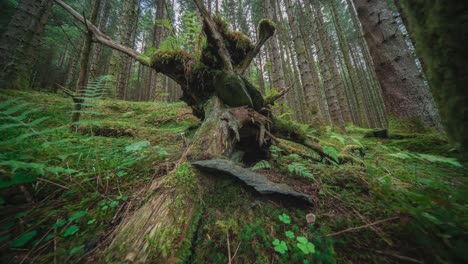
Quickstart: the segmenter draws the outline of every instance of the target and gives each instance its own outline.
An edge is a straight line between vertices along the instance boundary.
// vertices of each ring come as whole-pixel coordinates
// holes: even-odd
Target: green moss
[[[185,51],[181,49],[177,49],[179,50],[158,50],[152,54],[151,59],[151,65],[154,66],[155,64],[176,65],[180,64],[185,65],[188,61],[193,60],[193,58],[190,54]]]
[[[265,39],[271,37],[274,33],[276,29],[276,26],[274,22],[268,19],[263,19],[259,21],[258,27],[257,31],[258,30],[259,39]]]

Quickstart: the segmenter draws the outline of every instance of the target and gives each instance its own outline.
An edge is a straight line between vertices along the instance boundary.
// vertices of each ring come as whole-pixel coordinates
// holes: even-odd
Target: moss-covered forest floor
[[[367,137],[369,130],[351,127],[341,131],[300,125],[312,137],[318,138],[330,154],[350,161],[345,164],[315,163],[294,154],[287,155],[279,147],[272,147],[268,160],[251,165],[274,181],[288,183],[297,190],[309,194],[316,204],[312,207],[302,207],[277,198],[265,198],[231,178],[219,175],[210,194],[205,196],[202,216],[193,239],[194,246],[189,263],[227,263],[229,254],[235,263],[467,263],[468,197],[466,170],[468,158],[452,151],[444,138],[414,122],[398,120],[391,122],[387,139]],[[108,242],[108,235],[123,217],[142,205],[147,197],[146,186],[154,179],[171,171],[187,146],[199,122],[182,103],[150,103],[103,100],[96,101],[87,108],[77,133],[70,131],[71,99],[55,94],[34,92],[6,91],[0,94],[0,172],[2,176],[0,184],[0,263],[76,263],[87,259],[96,248]],[[361,147],[365,156],[358,152]]]

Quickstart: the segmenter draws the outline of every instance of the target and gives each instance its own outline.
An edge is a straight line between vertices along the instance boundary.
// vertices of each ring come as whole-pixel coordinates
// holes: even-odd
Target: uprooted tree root
[[[186,260],[191,256],[192,240],[197,228],[203,208],[204,194],[209,193],[209,186],[213,186],[212,182],[219,174],[238,176],[245,173],[245,169],[228,160],[240,151],[245,153],[246,147],[256,151],[262,149],[267,150],[271,144],[275,144],[287,151],[318,161],[327,156],[322,150],[319,144],[303,135],[298,135],[293,139],[288,140],[277,137],[272,134],[275,123],[269,118],[248,107],[224,108],[222,102],[214,96],[206,107],[206,118],[195,134],[191,144],[173,170],[163,177],[154,180],[148,192],[149,196],[146,203],[132,214],[124,219],[111,235],[110,243],[101,251],[96,253],[92,258],[112,263],[124,260],[134,263],[157,262],[173,263]],[[291,203],[298,205],[306,201],[310,202],[314,200],[285,184],[270,182],[268,178],[258,173],[253,173],[255,177],[241,179],[247,186],[252,187],[259,193],[271,193],[274,200],[275,195],[286,195],[301,202]],[[199,170],[188,162],[213,160],[223,158],[219,164],[223,167],[212,170]],[[281,130],[276,129],[276,135],[281,136]],[[250,142],[246,146],[243,141]]]

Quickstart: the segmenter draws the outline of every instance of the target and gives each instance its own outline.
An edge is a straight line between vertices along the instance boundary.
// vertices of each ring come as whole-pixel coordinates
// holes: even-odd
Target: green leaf
[[[271,243],[275,246],[276,246],[280,244],[280,240],[278,239],[273,239],[275,240]]]
[[[14,226],[14,222],[7,222],[7,223],[2,225],[1,227],[0,225],[0,231],[4,231],[9,229]]]
[[[336,134],[333,134],[333,135],[329,137],[332,138],[339,140],[342,144],[345,144],[345,139],[342,137]]]
[[[0,243],[1,243],[9,239],[10,239],[11,235],[12,234],[5,234],[7,235],[0,236]]]
[[[273,242],[274,248],[275,251],[281,254],[284,254],[288,249],[286,243],[284,241],[280,241],[277,239],[276,238]]]
[[[361,147],[363,147],[363,146],[360,141],[356,139],[351,137],[351,140],[357,145]]]
[[[138,151],[150,145],[150,142],[148,141],[138,141],[140,142],[136,142],[130,145],[125,147],[126,152],[133,152]]]
[[[44,172],[45,166],[46,165],[39,163],[29,162],[25,162],[14,160],[10,160],[6,161],[0,162],[0,166],[7,166],[11,167],[11,171],[14,172],[20,169],[27,170],[31,170],[41,175],[44,175],[45,171]]]
[[[44,242],[46,242],[51,240],[56,236],[54,234],[50,234],[48,235],[44,238]]]
[[[317,252],[315,250],[315,245],[309,242],[306,244],[306,245],[309,252],[313,254],[313,253]]]
[[[451,158],[438,156],[426,154],[417,154],[419,157],[430,162],[436,162],[443,163],[451,165],[458,167],[463,167],[455,158]]]
[[[314,178],[314,176],[303,164],[296,162],[294,162],[288,165],[288,169],[291,174],[303,177],[312,178]]]
[[[334,148],[330,146],[323,146],[323,151],[328,155],[333,158],[335,162],[338,162],[339,161],[338,156],[338,151]]]
[[[32,230],[34,231],[31,231],[22,235],[14,240],[10,243],[10,247],[17,248],[17,247],[21,247],[28,243],[31,240],[37,235],[37,231],[36,230]]]
[[[269,163],[267,162],[269,161],[261,160],[252,167],[251,170],[268,169],[272,168],[271,167]]]
[[[111,206],[112,208],[118,205],[119,203],[119,201],[113,201],[108,204],[110,208]]]
[[[305,254],[309,254],[309,252],[307,246],[304,244],[298,243],[296,244],[299,249]]]
[[[34,182],[38,179],[36,177],[28,173],[22,172],[18,172],[20,173],[17,173],[13,176],[12,181],[14,185],[24,184]]]
[[[87,224],[90,225],[94,224],[96,221],[96,219],[92,219],[88,221]]]
[[[67,221],[63,219],[61,219],[57,221],[53,226],[54,229],[56,229],[63,226],[67,223]]]
[[[85,211],[81,211],[76,213],[67,220],[70,222],[74,221],[87,214],[87,212]]]
[[[14,114],[15,113],[19,111],[30,104],[31,103],[22,103],[10,108],[7,110],[3,112],[3,114],[8,115]]]
[[[22,218],[26,216],[26,214],[27,216],[29,212],[20,212],[22,213],[17,213],[15,216],[16,219]]]
[[[286,224],[290,224],[291,222],[290,218],[287,214],[283,214],[279,216],[279,220],[284,223]]]
[[[0,104],[0,109],[3,109],[11,105],[17,101],[21,99],[22,98],[15,98],[8,100],[1,103]]]
[[[66,237],[74,235],[79,229],[80,228],[76,225],[73,225],[69,227],[65,230],[64,237]]]
[[[306,237],[299,236],[295,239],[297,239],[297,241],[303,244],[306,244],[308,241]]]
[[[288,238],[294,238],[295,236],[293,232],[291,231],[286,231],[285,234]]]
[[[85,245],[84,244],[77,246],[70,250],[69,255],[72,255],[85,247]]]

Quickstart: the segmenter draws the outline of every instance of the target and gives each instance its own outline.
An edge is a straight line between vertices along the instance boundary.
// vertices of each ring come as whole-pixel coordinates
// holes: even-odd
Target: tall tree
[[[382,89],[386,109],[389,115],[401,118],[416,118],[433,127],[440,127],[440,121],[435,103],[423,78],[411,56],[403,37],[399,30],[389,7],[385,0],[370,1],[364,0],[354,0],[359,19],[362,25],[373,62],[376,69],[376,74]]]
[[[468,68],[466,64],[468,57],[466,46],[468,42],[468,5],[466,1],[458,1],[454,0],[444,1],[437,0],[413,1],[402,0],[402,5],[408,20],[409,27],[416,45],[416,52],[425,60],[426,74],[435,98],[439,105],[443,122],[450,139],[460,150],[468,151],[468,98],[466,86],[468,82]]]
[[[119,34],[120,38],[120,43],[128,47],[133,47],[132,38],[133,33],[135,28],[136,10],[136,6],[137,0],[123,0],[122,13],[122,21]],[[130,65],[132,60],[131,57],[125,54],[118,54],[119,58],[117,64],[118,74],[116,91],[117,89],[117,98],[122,99],[126,98],[126,92],[128,88],[129,70]]]
[[[16,10],[0,40],[0,88],[27,89],[30,84],[31,70],[37,57],[37,51],[41,41],[52,3],[50,0],[21,0]]]
[[[76,122],[78,122],[80,118],[83,101],[81,97],[86,86],[88,81],[88,69],[90,58],[92,39],[93,35],[92,31],[88,30],[85,35],[83,46],[81,51],[80,60],[80,68],[78,80],[76,88],[76,93],[78,96],[77,98],[73,98],[75,103],[74,106],[74,110],[72,116],[72,125],[76,128]],[[96,0],[93,2],[90,20],[91,25],[96,23],[101,0]],[[89,27],[89,25],[86,26]]]
[[[305,45],[294,13],[292,12],[294,8],[293,4],[291,0],[285,0],[289,25],[292,32],[295,51],[296,51],[299,69],[307,104],[308,104],[313,114],[317,114],[321,121],[323,122],[324,113],[323,111],[324,107],[319,106],[325,103],[320,99],[318,90],[319,82],[315,75],[312,73],[312,69],[307,58]],[[336,103],[337,108],[332,108],[331,113],[333,121],[340,125],[344,124],[338,105]]]
[[[272,87],[281,90],[285,89],[285,83],[283,65],[278,42],[278,35],[274,35],[267,43],[269,52],[270,52],[272,60]],[[268,18],[278,24],[277,12],[276,7],[276,1],[270,0],[265,0],[264,2],[265,4],[266,14]]]

